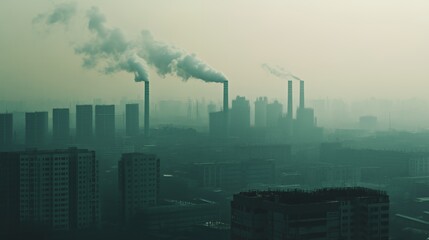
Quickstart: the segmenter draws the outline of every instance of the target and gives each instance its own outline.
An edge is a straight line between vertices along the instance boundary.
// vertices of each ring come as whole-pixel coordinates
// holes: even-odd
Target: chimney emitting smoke
[[[228,82],[226,81],[224,82],[223,83],[224,87],[223,98],[223,111],[226,113],[228,113],[228,100],[229,102],[228,97]]]
[[[300,99],[299,106],[301,109],[305,108],[305,107],[304,100],[305,102],[304,93],[304,81],[302,80],[300,80]]]
[[[293,82],[292,80],[288,80],[288,96],[287,115],[289,119],[293,119],[293,88]]]
[[[144,134],[145,136],[149,136],[149,127],[150,129],[149,120],[149,105],[150,107],[149,100],[149,81],[145,81],[145,86],[144,95],[145,93],[144,100]]]

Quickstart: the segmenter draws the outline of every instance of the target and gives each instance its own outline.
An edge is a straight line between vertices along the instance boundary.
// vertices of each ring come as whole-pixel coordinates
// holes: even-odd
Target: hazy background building
[[[115,143],[115,136],[116,132],[115,123],[115,105],[95,105],[95,135],[97,144],[106,145],[104,144],[110,145]]]
[[[139,133],[139,104],[126,104],[125,122],[126,134],[128,136],[137,136]]]
[[[69,142],[70,138],[70,116],[69,109],[67,108],[54,108],[52,112],[53,119],[52,130],[52,134],[53,138],[52,139],[54,144],[63,145],[67,144]]]
[[[76,142],[79,143],[85,143],[87,144],[92,142],[93,138],[93,109],[92,105],[76,105]]]
[[[250,106],[249,101],[245,99],[247,98],[241,96],[237,96],[232,102],[232,106],[229,112],[230,120],[230,128],[229,128],[231,135],[242,136],[249,131],[250,127]]]
[[[255,121],[254,123],[255,127],[262,128],[266,127],[267,125],[267,106],[268,102],[267,97],[259,97],[255,102]]]
[[[27,147],[40,147],[46,145],[48,141],[48,112],[27,112],[25,115],[25,143]]]

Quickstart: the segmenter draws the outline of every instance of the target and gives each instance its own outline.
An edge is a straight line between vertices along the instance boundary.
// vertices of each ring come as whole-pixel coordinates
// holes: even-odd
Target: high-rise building
[[[232,101],[232,105],[229,115],[230,113],[230,133],[236,135],[242,135],[249,131],[250,125],[250,106],[249,101],[244,97],[238,96]]]
[[[51,230],[64,230],[97,228],[100,223],[99,204],[98,167],[94,151],[83,150],[74,148],[64,150],[39,151],[34,150],[10,153],[6,152],[0,153],[0,163],[3,169],[8,169],[9,173],[0,176],[2,187],[2,203],[1,208],[8,207],[6,217],[10,217],[13,223],[19,225],[13,227],[39,226]]]
[[[264,239],[289,239],[293,240],[304,239],[308,240],[317,239],[344,239],[348,240],[355,239],[370,239],[385,240],[389,239],[389,196],[384,192],[363,188],[332,188],[309,191],[300,190],[280,191],[252,191],[235,194],[231,203],[231,239],[250,239],[255,240]]]
[[[270,127],[275,127],[279,126],[279,123],[282,117],[283,105],[276,100],[272,103],[269,103],[267,106],[267,126]]]
[[[267,103],[268,105],[267,98],[265,97],[259,97],[255,102],[255,127],[263,128],[267,126]]]
[[[5,149],[13,144],[13,117],[12,113],[0,113],[0,149]]]
[[[211,137],[220,138],[226,138],[228,135],[228,113],[227,113],[223,111],[219,111],[217,112],[210,112],[209,115],[209,132]]]
[[[115,140],[115,106],[113,105],[96,105],[95,108],[95,133],[97,144],[114,144]]]
[[[53,135],[53,139],[54,143],[60,144],[64,144],[68,143],[70,136],[70,127],[69,110],[68,108],[65,108],[61,109],[53,109],[53,123],[52,127]]]
[[[93,109],[92,105],[76,105],[76,141],[79,143],[85,143],[87,144],[92,142],[93,134]]]
[[[25,115],[25,142],[28,147],[36,147],[43,146],[47,144],[48,136],[48,112],[27,112]]]
[[[155,154],[131,153],[125,153],[119,162],[118,171],[119,184],[121,204],[123,218],[124,222],[128,220],[132,217],[140,210],[148,206],[153,206],[157,204],[159,192],[160,172],[160,161]]]
[[[126,135],[129,136],[137,136],[139,133],[139,104],[126,104]]]

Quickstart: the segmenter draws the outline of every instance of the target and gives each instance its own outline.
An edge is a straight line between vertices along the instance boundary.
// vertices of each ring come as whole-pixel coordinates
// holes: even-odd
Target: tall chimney
[[[224,87],[224,91],[223,95],[224,93],[223,100],[223,111],[226,113],[228,113],[228,83],[226,80],[224,83],[223,81]]]
[[[149,98],[149,81],[145,81],[145,89],[144,94],[145,92],[144,101],[144,134],[145,136],[149,136],[149,105],[150,107]]]
[[[299,107],[303,109],[304,107],[305,109],[304,101],[305,97],[304,99],[304,81],[301,80],[300,83],[300,98]]]
[[[289,80],[288,83],[288,96],[287,115],[289,119],[292,119],[293,117],[293,93],[292,84],[293,84],[292,80]]]

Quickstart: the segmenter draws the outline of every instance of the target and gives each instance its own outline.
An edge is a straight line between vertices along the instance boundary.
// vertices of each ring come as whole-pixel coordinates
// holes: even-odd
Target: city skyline
[[[51,98],[75,100],[80,99],[137,97],[142,95],[143,87],[133,81],[133,74],[120,72],[112,75],[105,75],[96,70],[86,70],[82,68],[82,58],[74,53],[74,49],[86,41],[91,36],[86,29],[87,21],[84,13],[94,5],[106,17],[106,26],[120,29],[128,39],[138,39],[142,30],[149,30],[156,39],[195,55],[229,78],[231,96],[242,95],[252,98],[269,95],[280,100],[286,91],[287,82],[268,74],[260,65],[267,63],[281,66],[310,83],[306,93],[309,98],[323,98],[327,97],[356,99],[367,98],[426,98],[425,90],[428,74],[425,69],[425,60],[429,52],[425,43],[428,36],[425,26],[429,24],[429,18],[424,13],[429,9],[429,5],[420,1],[405,2],[399,1],[380,1],[376,4],[369,1],[353,1],[347,4],[336,1],[300,3],[272,1],[268,3],[259,3],[255,1],[238,1],[234,3],[223,1],[216,3],[188,0],[180,3],[151,1],[143,3],[131,1],[119,4],[112,1],[62,2],[54,3],[47,1],[35,3],[25,3],[27,7],[14,12],[23,1],[3,1],[2,6],[3,38],[0,42],[2,49],[1,67],[2,97],[9,100]],[[193,79],[183,82],[178,77],[169,75],[162,79],[153,67],[147,67],[154,99],[185,99],[189,97],[219,99],[221,88],[218,84],[209,84]],[[65,27],[59,24],[49,26],[33,21],[41,14],[47,14],[60,4],[75,4],[77,17]],[[59,89],[56,91],[46,91],[46,87]],[[127,13],[122,18],[120,12]]]

